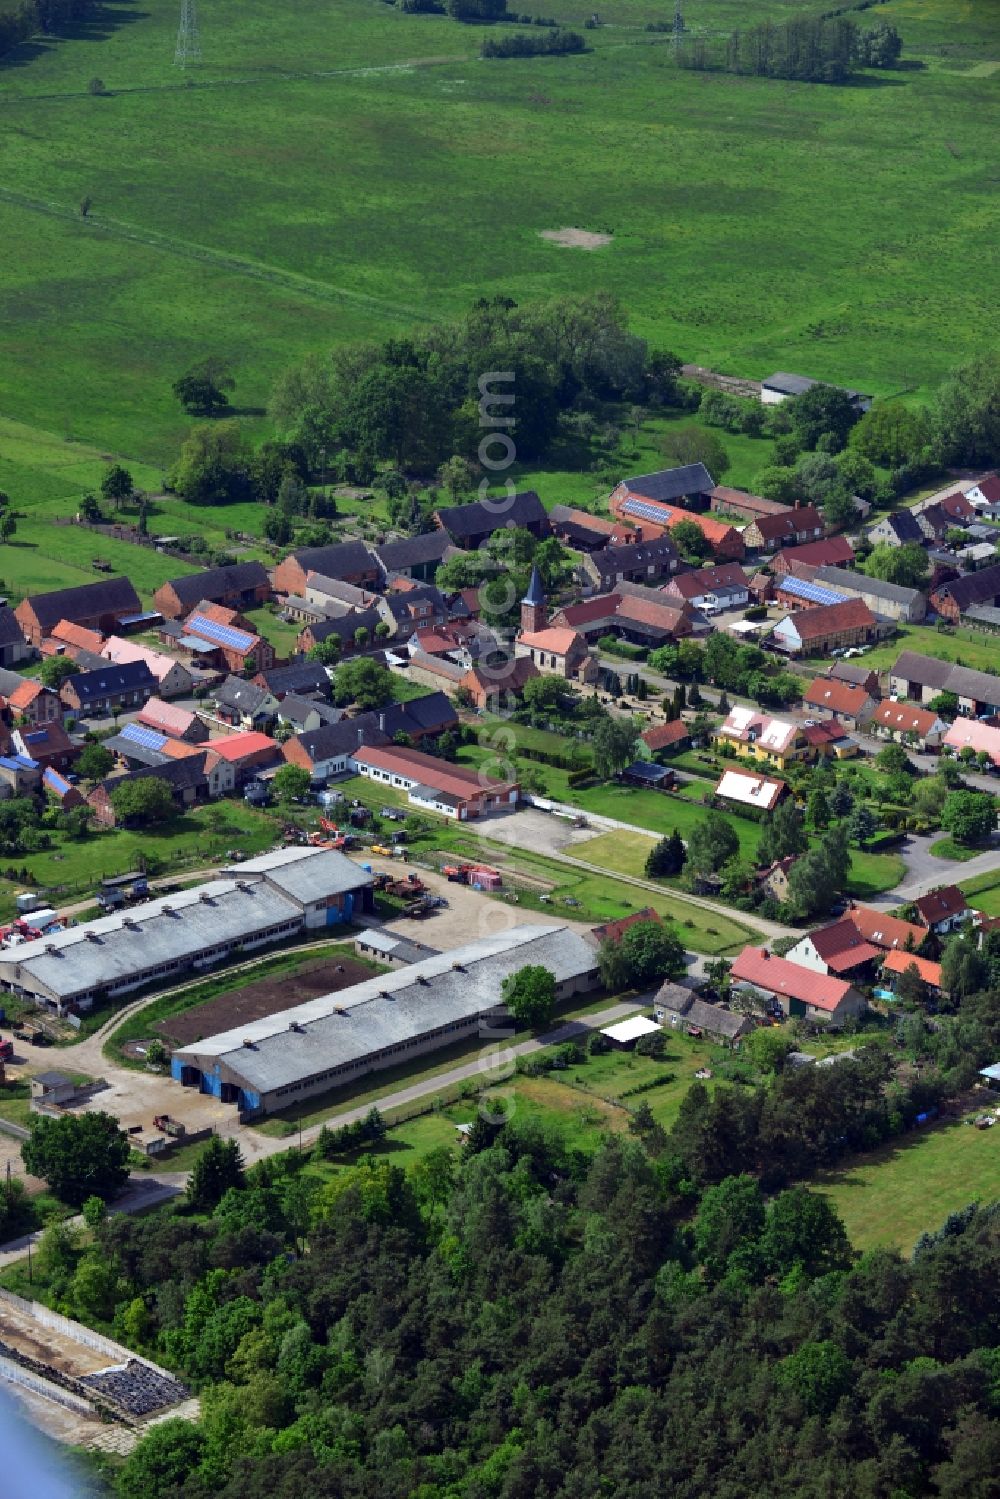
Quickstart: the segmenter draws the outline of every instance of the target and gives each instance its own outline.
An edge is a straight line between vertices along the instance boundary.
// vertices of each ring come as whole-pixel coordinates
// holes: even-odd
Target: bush
[[[546,36],[538,37],[522,34],[494,39],[489,37],[483,41],[480,54],[482,58],[501,58],[578,53],[586,50],[584,39],[578,33],[556,29],[551,31]],[[548,22],[544,21],[538,24],[548,26]]]

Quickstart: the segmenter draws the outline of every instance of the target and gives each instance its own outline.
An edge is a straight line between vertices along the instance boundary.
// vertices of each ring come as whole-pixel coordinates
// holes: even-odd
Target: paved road
[[[870,899],[868,903],[882,909],[890,909],[923,895],[943,884],[960,883],[977,875],[1000,871],[1000,834],[995,834],[990,848],[972,859],[963,862],[940,858],[930,852],[931,845],[941,837],[940,832],[927,835],[911,835],[906,844],[898,850],[906,863],[907,871],[903,881],[890,892]]]
[[[109,1205],[109,1212],[114,1214],[140,1212],[168,1201],[179,1194],[186,1182],[186,1174],[165,1172],[158,1175],[131,1175],[128,1189],[117,1201]],[[38,1230],[0,1246],[0,1269],[26,1256],[29,1245],[36,1246],[43,1230]],[[78,1215],[69,1220],[71,1225],[83,1228],[83,1217]]]

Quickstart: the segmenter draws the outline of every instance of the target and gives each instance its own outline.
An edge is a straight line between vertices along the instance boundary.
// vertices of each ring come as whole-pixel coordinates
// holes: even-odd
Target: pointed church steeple
[[[547,623],[547,602],[544,587],[537,566],[533,566],[527,591],[521,602],[521,632],[534,632],[544,629]]]

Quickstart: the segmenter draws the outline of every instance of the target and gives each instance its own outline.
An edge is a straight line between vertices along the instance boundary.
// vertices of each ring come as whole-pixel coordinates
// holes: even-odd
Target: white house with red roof
[[[788,960],[819,973],[843,978],[882,958],[881,949],[865,939],[848,916],[830,925],[807,934],[786,954]]]
[[[813,1019],[838,1028],[850,1017],[862,1014],[867,1006],[864,996],[846,980],[819,973],[798,963],[769,953],[767,949],[747,946],[733,963],[730,980],[740,988],[756,990],[777,1004],[786,1016]]]
[[[979,518],[996,519],[1000,518],[1000,476],[994,473],[978,480],[972,487],[965,491],[965,498],[974,508]]]
[[[348,763],[350,769],[376,783],[406,792],[409,801],[415,805],[457,820],[464,820],[494,811],[517,807],[519,788],[517,781],[504,781],[467,767],[455,765],[417,750],[390,745],[380,746],[360,746],[351,753]]]

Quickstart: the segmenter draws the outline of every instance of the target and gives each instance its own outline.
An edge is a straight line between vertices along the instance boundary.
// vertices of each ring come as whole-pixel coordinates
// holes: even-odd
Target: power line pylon
[[[190,63],[200,62],[202,57],[198,27],[196,0],[181,0],[181,13],[175,53],[175,64],[183,69]]]
[[[685,30],[680,0],[676,0],[672,28],[674,45],[680,42]]]

